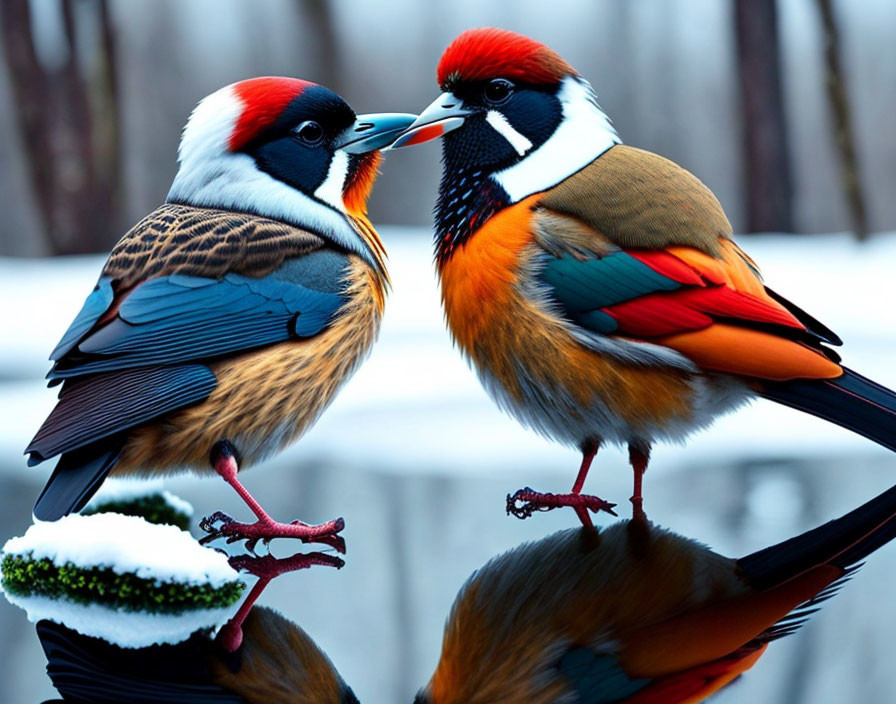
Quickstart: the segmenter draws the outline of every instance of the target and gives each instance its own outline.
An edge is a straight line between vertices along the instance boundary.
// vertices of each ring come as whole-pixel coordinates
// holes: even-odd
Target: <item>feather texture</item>
[[[95,704],[118,704],[125,701],[136,704],[249,704],[248,700],[214,683],[211,678],[206,661],[214,648],[206,636],[196,635],[181,644],[157,646],[136,650],[119,648],[100,639],[84,636],[64,626],[47,621],[37,623],[37,633],[48,661],[47,672],[57,690],[69,701],[88,701]]]
[[[539,204],[545,208],[580,220],[601,236],[622,248],[662,249],[671,245],[681,245],[695,248],[710,255],[718,254],[719,238],[729,238],[732,230],[721,206],[711,191],[694,176],[673,162],[650,152],[619,144],[609,149],[583,169],[573,174],[541,196]]]
[[[158,416],[206,399],[218,383],[209,367],[194,364],[167,367],[152,367],[91,376],[68,382],[63,386],[58,403],[43,424],[26,450],[36,460],[44,460],[61,453],[73,450],[149,421]]]
[[[570,529],[518,547],[485,563],[461,588],[447,620],[439,663],[432,678],[417,700],[420,704],[578,703],[583,704],[695,704],[727,685],[756,662],[771,641],[792,633],[853,574],[861,560],[896,536],[896,489],[891,489],[839,519],[738,560],[728,559],[694,542],[649,524],[617,523],[601,531]]]
[[[54,353],[51,383],[65,382],[60,401],[27,450],[36,461],[124,433],[119,457],[103,470],[114,474],[186,468],[207,469],[209,449],[223,437],[237,443],[246,467],[286,445],[314,421],[369,350],[378,330],[387,285],[380,271],[361,258],[328,245],[322,238],[279,222],[249,215],[166,204],[131,230],[112,252],[98,285]],[[78,487],[69,486],[73,497],[82,493]]]
[[[291,339],[312,337],[328,324],[345,301],[341,295],[309,289],[283,275],[286,271],[282,268],[260,279],[229,273],[218,279],[175,274],[153,279],[137,286],[120,302],[115,317],[84,338],[50,373],[50,378],[66,378],[126,368],[208,359]]]
[[[113,249],[103,269],[102,275],[117,281],[120,288],[125,289],[148,279],[174,273],[215,278],[230,272],[256,277],[264,276],[281,266],[286,259],[295,258],[325,246],[325,241],[322,237],[283,222],[251,214],[165,203],[134,226]]]

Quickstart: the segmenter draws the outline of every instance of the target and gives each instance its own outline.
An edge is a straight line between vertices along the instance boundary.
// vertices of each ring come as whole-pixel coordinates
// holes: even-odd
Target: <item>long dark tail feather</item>
[[[841,568],[845,575],[857,568],[860,561],[896,537],[896,487],[893,487],[865,504],[847,514],[800,535],[749,555],[738,560],[739,568],[749,584],[758,589],[769,589],[820,565],[830,565]]]
[[[210,656],[217,655],[217,649],[207,636],[198,633],[175,645],[155,645],[138,649],[122,648],[101,639],[82,635],[64,626],[44,620],[37,623],[37,633],[47,658],[47,672],[54,685],[67,702],[90,702],[94,704],[213,704],[247,704],[246,700],[216,684],[209,669]]]
[[[839,378],[827,380],[794,380],[783,382],[764,382],[758,393],[764,397],[827,420],[868,438],[891,450],[896,451],[896,393],[844,367],[844,374]]]
[[[43,521],[53,521],[83,508],[98,489],[109,472],[115,465],[121,453],[125,439],[124,433],[63,454],[35,504],[33,512],[36,519]]]

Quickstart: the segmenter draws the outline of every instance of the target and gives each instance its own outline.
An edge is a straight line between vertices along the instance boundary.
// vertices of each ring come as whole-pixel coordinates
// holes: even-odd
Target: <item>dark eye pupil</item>
[[[487,84],[485,88],[485,95],[486,99],[493,102],[497,102],[506,98],[510,93],[512,89],[512,84],[508,81],[504,79],[495,79]]]
[[[323,135],[323,131],[321,127],[317,122],[312,121],[308,121],[303,123],[297,128],[296,132],[299,138],[308,143],[314,143],[320,140]]]

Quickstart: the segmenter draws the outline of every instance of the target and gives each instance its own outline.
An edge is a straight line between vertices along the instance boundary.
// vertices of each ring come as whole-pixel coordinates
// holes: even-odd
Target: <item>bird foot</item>
[[[235,614],[220,630],[215,639],[228,653],[235,653],[241,645],[243,640],[242,626],[248,614],[269,583],[278,576],[317,565],[331,566],[340,569],[345,563],[341,558],[319,552],[298,553],[286,558],[277,558],[270,554],[260,556],[253,554],[232,556],[227,560],[234,570],[247,572],[258,578],[258,580]]]
[[[315,565],[331,566],[340,569],[346,563],[342,559],[333,555],[317,552],[310,553],[298,553],[286,558],[278,558],[270,554],[261,556],[255,555],[238,555],[230,557],[227,561],[234,570],[247,572],[261,580],[268,581],[287,573],[309,568]]]
[[[260,540],[266,545],[275,538],[296,538],[304,543],[316,543],[328,545],[340,553],[345,554],[345,541],[339,534],[344,528],[344,520],[339,518],[317,525],[310,525],[297,520],[287,524],[276,522],[266,516],[251,524],[237,522],[225,513],[218,511],[200,521],[200,528],[208,534],[199,541],[203,545],[220,538],[225,538],[228,544],[241,540],[246,540],[246,548],[255,558],[255,547]]]
[[[562,507],[572,507],[580,518],[587,517],[588,510],[594,513],[602,511],[618,516],[613,509],[616,505],[608,502],[596,496],[577,493],[557,494],[537,492],[527,487],[517,491],[513,495],[507,494],[506,513],[521,519],[529,518],[535,511],[548,511]]]

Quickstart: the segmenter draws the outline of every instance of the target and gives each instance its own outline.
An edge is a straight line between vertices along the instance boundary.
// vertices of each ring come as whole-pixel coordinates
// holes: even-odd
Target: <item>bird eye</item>
[[[322,127],[315,121],[305,121],[296,127],[293,131],[299,140],[310,146],[315,146],[322,141],[324,134]]]
[[[511,95],[514,89],[514,84],[506,79],[498,78],[490,81],[486,84],[483,90],[483,96],[486,102],[493,105],[499,105],[505,102]]]

